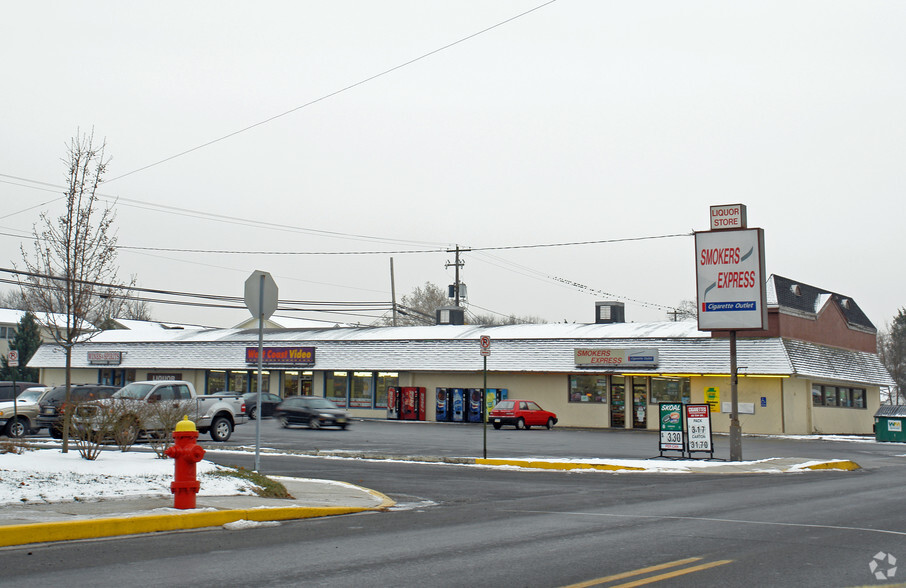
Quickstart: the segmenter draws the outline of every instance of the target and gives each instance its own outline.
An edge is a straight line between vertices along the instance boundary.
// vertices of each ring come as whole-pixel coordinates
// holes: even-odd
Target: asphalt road
[[[660,586],[861,586],[903,581],[906,572],[891,572],[887,554],[906,558],[906,509],[902,509],[903,446],[891,444],[747,439],[743,447],[753,454],[793,447],[800,451],[769,456],[783,456],[827,453],[870,464],[857,472],[825,471],[790,474],[729,475],[524,471],[453,465],[262,455],[262,471],[273,474],[344,480],[382,491],[400,503],[390,512],[300,521],[238,531],[215,529],[115,539],[54,544],[0,550],[5,582],[38,586],[179,586],[215,584],[285,586],[562,586],[574,584],[616,586],[651,578]],[[357,423],[349,431],[267,430],[267,446],[351,450],[359,443],[376,452],[426,454],[452,440],[461,450],[475,432],[449,425],[378,423]],[[498,432],[496,448],[529,456],[544,448],[553,457],[571,449],[605,457],[638,457],[651,454],[643,445],[657,439],[646,432],[555,431]],[[210,452],[207,457],[224,464],[251,465],[255,455]],[[886,555],[874,568],[886,581],[877,580],[870,566],[880,552]],[[254,426],[231,441],[254,440]],[[474,455],[473,448],[450,454]]]

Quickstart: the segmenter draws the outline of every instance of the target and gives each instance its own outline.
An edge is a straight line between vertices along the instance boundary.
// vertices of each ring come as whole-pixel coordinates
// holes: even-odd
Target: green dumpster
[[[875,414],[875,433],[876,441],[885,442],[906,442],[906,406],[902,405],[892,405],[890,406],[881,406]]]

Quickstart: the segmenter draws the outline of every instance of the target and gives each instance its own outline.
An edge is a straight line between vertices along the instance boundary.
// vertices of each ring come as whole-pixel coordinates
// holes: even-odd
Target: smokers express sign
[[[695,233],[698,318],[699,330],[718,330],[763,329],[767,327],[767,320],[763,229],[724,230]]]

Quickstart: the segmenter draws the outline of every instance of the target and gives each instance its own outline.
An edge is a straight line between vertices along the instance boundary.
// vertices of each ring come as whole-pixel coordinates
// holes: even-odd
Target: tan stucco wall
[[[743,433],[754,432],[773,434],[782,433],[783,421],[781,378],[753,378],[739,377],[737,394],[739,403],[750,403],[755,405],[755,414],[739,414],[739,420]],[[705,389],[711,387],[719,388],[721,406],[731,401],[730,377],[692,377],[691,382],[692,403],[705,403]],[[712,430],[716,432],[729,432],[730,413],[716,412],[712,416]],[[657,428],[657,421],[649,418],[649,428]],[[761,407],[761,397],[766,399],[766,407]]]

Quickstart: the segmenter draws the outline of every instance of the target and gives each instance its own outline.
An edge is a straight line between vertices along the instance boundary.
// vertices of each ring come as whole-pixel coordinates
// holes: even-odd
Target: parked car
[[[545,426],[550,430],[558,421],[556,414],[552,412],[544,410],[532,400],[504,400],[496,404],[489,414],[488,419],[495,429],[499,429],[504,425],[512,425],[519,429],[528,429],[534,426]]]
[[[239,396],[245,401],[246,414],[250,420],[257,418],[257,392],[240,393],[236,392],[225,391],[212,394],[215,396],[229,396],[234,395]],[[262,417],[267,417],[272,416],[276,407],[283,399],[277,395],[268,393],[262,392],[261,397],[261,413]]]
[[[319,429],[324,426],[337,426],[344,430],[349,425],[349,414],[344,410],[339,408],[333,403],[325,398],[312,396],[293,396],[285,399],[276,407],[274,414],[283,428],[287,428],[291,425],[306,425],[313,429]]]
[[[62,438],[62,420],[65,403],[66,386],[57,386],[45,393],[38,403],[39,409],[37,420],[37,429],[48,428],[51,437],[58,439]],[[82,384],[80,385],[71,385],[70,398],[72,402],[82,402],[107,398],[113,395],[121,387],[92,384]]]
[[[37,418],[39,408],[37,401],[50,389],[46,387],[33,387],[21,392],[15,401],[0,402],[0,431],[5,435],[12,438],[20,438],[27,434],[38,431]]]
[[[0,401],[11,401],[17,398],[21,392],[29,388],[36,387],[42,387],[43,384],[32,382],[24,382],[0,381]]]

